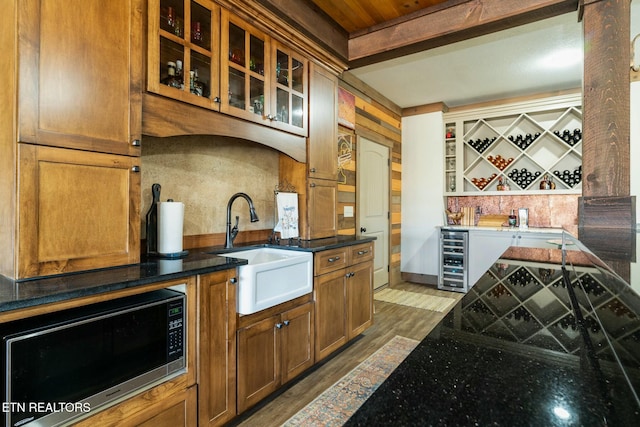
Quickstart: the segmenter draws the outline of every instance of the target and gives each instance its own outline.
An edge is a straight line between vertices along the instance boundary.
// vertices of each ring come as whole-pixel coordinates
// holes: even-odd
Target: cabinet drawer
[[[347,265],[348,247],[320,252],[315,254],[314,263],[314,275],[316,276],[340,269]]]
[[[350,264],[355,264],[366,261],[372,260],[374,255],[374,247],[373,242],[368,242],[368,243],[356,245],[349,248],[350,250]]]

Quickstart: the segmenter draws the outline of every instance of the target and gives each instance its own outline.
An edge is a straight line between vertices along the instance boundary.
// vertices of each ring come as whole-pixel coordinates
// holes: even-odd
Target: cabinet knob
[[[221,98],[217,96],[213,98],[213,100],[215,103],[219,103],[221,102]]]
[[[336,257],[329,258],[328,261],[328,262],[332,263],[340,259],[340,256],[336,256]]]
[[[238,281],[236,277],[234,277],[230,279],[230,283],[233,284],[237,284]]]
[[[288,320],[286,320],[282,323],[284,323],[284,326],[288,326],[290,323],[290,321]]]
[[[138,147],[142,144],[141,143],[140,139],[134,139],[132,142],[132,146],[137,147]]]
[[[365,233],[367,231],[366,227],[361,227],[360,230],[361,233]]]
[[[358,255],[363,255],[368,253],[370,251],[366,250],[360,250],[362,251],[358,251]]]
[[[278,329],[281,329],[283,325],[282,323],[276,323],[275,327]]]
[[[132,166],[131,171],[137,173],[139,173],[141,169],[140,166],[134,165],[136,166]]]
[[[313,173],[317,172],[316,171],[316,168],[310,168],[310,172]]]
[[[316,184],[315,183],[311,183],[310,186],[311,188],[312,186],[312,188],[316,186]]]

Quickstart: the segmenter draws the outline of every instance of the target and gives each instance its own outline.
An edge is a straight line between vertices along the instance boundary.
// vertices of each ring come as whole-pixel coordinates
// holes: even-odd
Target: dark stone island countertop
[[[339,236],[330,238],[311,240],[289,239],[269,244],[262,242],[255,242],[239,245],[235,248],[226,250],[221,247],[214,247],[191,249],[186,257],[177,259],[148,258],[137,264],[43,277],[17,281],[0,275],[0,312],[15,310],[82,297],[150,284],[161,281],[179,279],[199,274],[203,274],[235,268],[248,262],[244,260],[231,257],[233,251],[262,247],[272,247],[313,252],[354,245],[371,241],[376,238],[358,238],[351,236]]]
[[[350,419],[346,426],[634,426],[640,424],[640,297],[631,287],[578,240],[564,249],[510,247]]]

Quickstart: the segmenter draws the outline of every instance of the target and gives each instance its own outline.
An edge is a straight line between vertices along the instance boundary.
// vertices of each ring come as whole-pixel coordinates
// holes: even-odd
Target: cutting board
[[[508,215],[481,215],[477,225],[483,227],[500,227],[508,222]]]

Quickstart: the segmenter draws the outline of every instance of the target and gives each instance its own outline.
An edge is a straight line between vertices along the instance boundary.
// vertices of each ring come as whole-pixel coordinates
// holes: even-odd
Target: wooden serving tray
[[[508,215],[481,215],[477,225],[481,227],[500,227],[504,224],[508,222]]]

